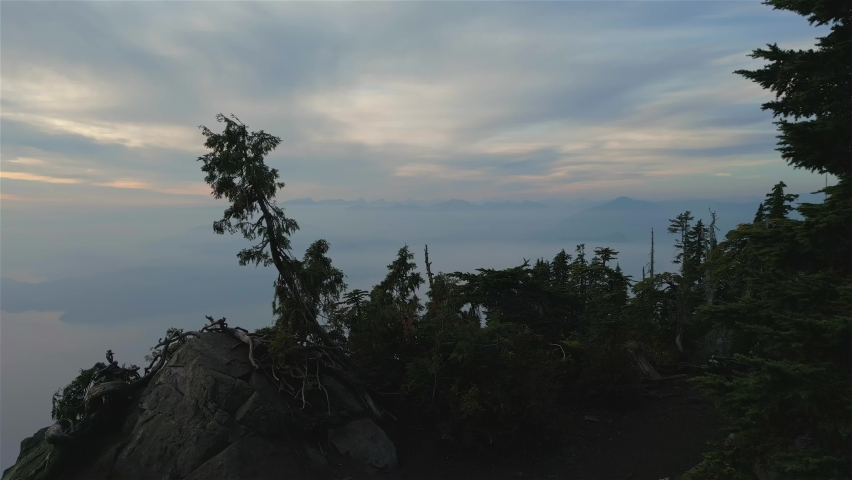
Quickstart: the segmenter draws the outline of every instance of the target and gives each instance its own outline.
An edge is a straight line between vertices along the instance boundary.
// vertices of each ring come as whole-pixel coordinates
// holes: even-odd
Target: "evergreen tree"
[[[299,228],[295,220],[287,217],[283,209],[275,204],[276,192],[286,185],[278,181],[278,169],[268,168],[263,159],[280,144],[281,139],[263,131],[249,132],[247,126],[234,116],[230,118],[218,113],[216,121],[225,123],[225,131],[219,135],[206,127],[200,127],[206,139],[205,146],[212,151],[198,158],[203,164],[202,171],[206,173],[205,181],[212,187],[212,194],[217,199],[224,197],[231,203],[221,220],[214,222],[213,229],[216,234],[240,233],[248,240],[258,240],[257,244],[238,253],[239,264],[274,265],[278,271],[273,308],[279,311],[281,305],[289,305],[293,309],[288,313],[290,325],[299,325],[294,333],[297,337],[328,345],[334,344],[319,322],[320,311],[305,300],[311,295],[302,283],[302,266],[291,254],[290,236]],[[294,321],[295,316],[300,318],[299,322]]]
[[[732,420],[736,437],[707,458],[708,479],[723,475],[733,478],[737,470],[749,470],[756,465],[772,472],[780,478],[847,478],[852,471],[849,457],[844,455],[852,444],[852,382],[849,348],[852,331],[852,278],[834,269],[831,251],[819,255],[812,241],[823,237],[812,234],[809,226],[837,219],[838,207],[845,203],[845,221],[852,222],[851,196],[845,200],[831,196],[832,202],[802,210],[807,221],[779,219],[771,223],[742,225],[727,235],[711,265],[718,280],[729,287],[726,301],[700,309],[703,317],[737,333],[737,359],[751,369],[728,377],[712,376],[702,380],[704,386],[719,396],[722,408]],[[852,233],[847,225],[842,232],[831,232],[835,238]]]
[[[690,230],[691,222],[694,218],[688,210],[675,218],[669,220],[670,224],[668,228],[668,232],[677,235],[675,243],[676,254],[673,263],[681,265],[681,273],[683,273],[683,264],[686,252],[687,237]]]
[[[707,230],[708,239],[704,256],[705,264],[702,266],[705,301],[708,305],[712,305],[715,299],[717,287],[711,276],[706,264],[710,259],[717,247],[718,243],[716,237],[716,231],[720,229],[716,225],[718,218],[716,212],[711,210],[711,222]]]
[[[815,49],[801,50],[785,50],[772,43],[766,49],[756,49],[750,57],[767,61],[767,66],[756,70],[739,70],[735,72],[775,93],[776,99],[762,105],[762,110],[771,110],[774,117],[781,117],[776,123],[780,131],[778,149],[784,159],[792,166],[822,173],[829,173],[839,177],[852,175],[852,141],[850,136],[852,112],[852,40],[852,7],[847,0],[766,0],[765,4],[777,9],[792,11],[805,16],[812,25],[830,25],[830,32],[827,36],[819,38]]]
[[[816,50],[784,50],[772,45],[751,55],[769,62],[763,69],[736,72],[776,93],[776,99],[762,106],[779,118],[779,152],[793,167],[838,175],[839,185],[825,188],[826,202],[799,207],[803,222],[786,218],[796,197],[785,193],[783,182],[776,185],[753,225],[742,225],[728,234],[713,256],[711,267],[717,281],[730,286],[723,301],[701,309],[701,314],[713,322],[734,329],[739,340],[737,358],[748,370],[702,379],[703,386],[718,397],[733,426],[734,436],[711,453],[692,478],[753,478],[754,472],[780,479],[852,479],[852,319],[852,241],[852,141],[852,3],[845,0],[768,0],[766,4],[806,16],[812,24],[831,26],[829,35],[819,39]]]
[[[588,279],[587,278],[588,272],[587,268],[588,263],[586,259],[585,248],[585,244],[576,245],[574,259],[571,264],[571,285],[580,296],[585,300],[585,294],[587,290]]]
[[[311,312],[319,323],[327,330],[337,329],[336,318],[340,313],[339,306],[341,296],[347,287],[344,281],[345,276],[343,272],[332,265],[332,260],[327,256],[330,246],[325,240],[318,240],[311,244],[306,251],[301,261],[291,261],[290,266],[300,286],[301,298],[296,298],[291,295],[280,293],[280,283],[279,292],[273,305],[273,313],[277,316],[279,324],[295,334],[297,341],[307,340],[299,332],[311,332],[309,325],[305,325],[304,311]],[[341,341],[340,332],[336,333],[337,342]]]
[[[763,202],[762,201],[759,205],[752,223],[756,223],[764,221],[766,218],[766,208]]]
[[[399,391],[402,385],[406,364],[419,353],[417,346],[417,332],[419,327],[422,305],[416,292],[425,281],[418,271],[413,254],[406,245],[398,251],[395,259],[387,266],[388,272],[385,278],[370,291],[368,299],[365,303],[363,294],[352,295],[348,302],[360,310],[360,316],[350,316],[349,334],[347,344],[360,364],[366,369],[373,384],[382,391]]]
[[[56,391],[52,399],[52,406],[51,415],[54,420],[59,421],[67,421],[75,424],[85,417],[86,409],[86,395],[98,366],[80,370],[80,374],[70,383],[62,389]]]
[[[572,257],[563,249],[555,256],[551,263],[551,274],[552,284],[555,288],[557,286],[566,287],[569,285],[571,274],[571,263]]]
[[[775,185],[770,193],[766,195],[767,199],[765,203],[766,206],[765,219],[786,219],[788,215],[795,208],[790,204],[798,198],[798,195],[792,194],[785,194],[784,189],[788,186],[782,181]]]
[[[533,281],[540,284],[549,286],[553,283],[551,277],[551,263],[542,258],[538,259],[532,269],[532,273]]]
[[[362,321],[362,307],[368,296],[368,292],[360,289],[355,289],[344,294],[344,303],[351,313],[353,328]]]
[[[683,260],[682,264],[683,286],[693,287],[697,283],[702,281],[701,273],[708,247],[709,237],[709,232],[702,220],[698,220],[687,232],[683,249]]]
[[[596,247],[595,254],[603,266],[608,266],[609,262],[617,258],[618,252],[610,248],[606,247]]]
[[[416,313],[419,309],[420,301],[416,293],[419,288],[425,281],[422,275],[416,270],[417,266],[414,260],[414,255],[409,249],[407,244],[398,251],[396,259],[388,267],[388,275],[377,287],[394,304]]]

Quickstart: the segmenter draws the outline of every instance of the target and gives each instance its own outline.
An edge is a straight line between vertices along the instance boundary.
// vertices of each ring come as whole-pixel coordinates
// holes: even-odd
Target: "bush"
[[[97,365],[89,369],[81,369],[79,375],[67,385],[63,388],[55,391],[52,401],[51,417],[57,422],[65,420],[75,424],[81,420],[85,415],[86,411],[86,393],[94,375],[99,366]]]
[[[409,400],[421,413],[421,419],[438,426],[438,434],[442,439],[460,447],[502,446],[522,438],[543,437],[554,424],[554,418],[559,416],[559,402],[563,389],[576,374],[576,363],[573,358],[565,355],[559,345],[552,345],[526,327],[509,323],[497,323],[483,328],[459,322],[454,327],[444,324],[444,328],[431,338],[433,348],[408,365],[405,378],[405,390]]]

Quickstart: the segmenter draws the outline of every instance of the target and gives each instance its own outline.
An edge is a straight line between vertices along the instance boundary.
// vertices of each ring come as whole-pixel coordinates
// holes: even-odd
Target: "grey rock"
[[[48,427],[45,427],[36,432],[33,436],[27,438],[21,442],[21,450],[18,458],[16,464],[3,471],[2,480],[21,479],[41,480],[45,479],[56,463],[58,459],[58,452],[56,448],[46,442],[45,437]]]
[[[50,480],[55,478],[97,480],[171,480],[280,479],[295,480],[305,478],[307,471],[322,472],[328,465],[324,457],[312,449],[306,452],[302,420],[319,421],[332,428],[341,421],[346,425],[336,430],[333,438],[339,449],[367,465],[388,470],[396,466],[396,449],[385,433],[370,419],[350,421],[365,410],[356,395],[331,377],[321,377],[333,406],[332,415],[323,414],[314,418],[304,411],[290,408],[273,383],[249,363],[247,346],[223,333],[205,333],[188,341],[142,391],[136,392],[115,420],[114,426],[82,446],[52,446],[45,441],[46,427],[24,441],[16,464],[3,473],[2,480]]]
[[[229,445],[233,437],[232,432],[237,426],[234,415],[253,394],[253,389],[244,381],[232,376],[250,374],[253,370],[247,361],[230,354],[238,341],[221,334],[207,334],[194,339],[178,352],[165,369],[151,382],[140,402],[141,414],[133,427],[131,439],[115,461],[114,474],[122,478],[134,478],[135,472],[146,471],[149,478],[183,478]]]
[[[321,378],[322,385],[328,392],[330,397],[337,399],[335,407],[339,415],[351,418],[362,414],[366,412],[366,408],[354,392],[353,392],[336,379],[324,374]]]
[[[303,449],[308,466],[316,471],[325,472],[329,470],[330,466],[328,461],[324,455],[315,449],[307,445],[303,445]]]
[[[330,440],[337,448],[341,454],[349,454],[355,459],[370,466],[383,470],[392,470],[396,468],[397,464],[396,448],[383,430],[376,425],[369,417],[352,421],[343,426],[330,431]]]
[[[258,392],[254,392],[238,410],[235,415],[235,420],[256,434],[264,437],[273,438],[281,438],[288,428],[286,418],[281,411],[272,404],[266,402]]]
[[[295,479],[304,478],[301,474],[302,468],[292,450],[282,442],[272,442],[256,437],[243,437],[227,447],[187,476],[184,480],[207,480],[211,479],[226,480],[266,479],[270,480],[281,479]]]

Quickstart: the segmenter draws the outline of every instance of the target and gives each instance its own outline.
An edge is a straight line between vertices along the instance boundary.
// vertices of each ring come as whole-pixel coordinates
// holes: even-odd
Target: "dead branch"
[[[635,367],[648,379],[654,380],[662,378],[660,374],[652,364],[651,357],[644,344],[637,342],[631,342],[624,346],[627,351],[631,356]]]
[[[321,381],[319,367],[319,363],[317,363],[317,368],[316,377],[319,388],[325,393],[327,403],[328,415],[330,418],[331,414],[331,404],[328,392],[324,386]]]
[[[248,331],[239,327],[233,328],[228,327],[225,316],[218,320],[214,320],[211,316],[206,316],[207,320],[211,323],[202,329],[208,331],[213,330],[225,332],[233,336],[249,346],[249,359],[252,365],[256,370],[260,369],[260,366],[254,358],[254,344],[255,338],[247,332]]]
[[[428,245],[425,245],[424,251],[425,259],[425,265],[427,273],[430,291],[433,289],[433,274],[431,268],[431,263],[429,259]]]
[[[560,345],[556,343],[549,343],[548,341],[548,345],[554,346],[559,348],[563,356],[563,360],[567,358],[564,348]]]

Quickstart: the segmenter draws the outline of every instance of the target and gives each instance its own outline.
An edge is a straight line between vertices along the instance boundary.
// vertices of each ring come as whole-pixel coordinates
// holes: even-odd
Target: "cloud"
[[[26,197],[18,195],[4,193],[0,195],[0,200],[7,202],[37,202],[52,201],[55,199],[44,198],[30,197]]]
[[[20,157],[13,159],[7,161],[11,163],[26,165],[44,165],[46,162],[43,160],[35,158]]]
[[[209,186],[201,182],[188,183],[181,186],[175,186],[163,187],[141,180],[129,178],[113,180],[108,182],[92,183],[93,186],[123,189],[128,189],[143,190],[152,192],[169,194],[174,195],[193,195],[197,196],[210,195],[211,191]]]
[[[75,78],[47,66],[22,66],[16,74],[5,79],[0,89],[6,108],[25,107],[30,110],[78,113],[82,111],[96,111],[110,105],[119,103],[120,91],[117,86],[89,72],[77,70]]]
[[[152,192],[176,195],[210,195],[210,187],[203,183],[198,182],[178,187],[160,187],[145,181],[134,179],[120,179],[104,182],[91,182],[76,178],[69,178],[53,177],[22,172],[12,172],[4,171],[0,173],[0,178],[8,179],[40,182],[54,184],[88,184],[94,186],[121,189],[129,189],[144,190]],[[11,198],[22,198],[13,195]]]
[[[48,160],[30,157],[19,157],[3,162],[27,166],[38,170],[65,173],[72,176],[64,176],[48,175],[36,172],[12,171],[5,169],[0,172],[0,178],[7,180],[17,180],[27,182],[35,182],[59,185],[72,185],[78,188],[91,186],[118,189],[138,190],[160,194],[187,196],[210,196],[210,187],[202,181],[184,182],[149,180],[141,178],[127,177],[104,179],[107,175],[101,170],[89,168],[73,159],[63,158]],[[2,198],[13,201],[35,201],[39,199],[30,195],[8,194]],[[50,198],[41,198],[40,201],[48,201]],[[5,187],[9,187],[8,182]]]
[[[441,179],[474,179],[483,177],[483,172],[478,170],[468,170],[453,168],[452,167],[432,164],[409,164],[396,168],[394,175],[400,177],[411,177]]]
[[[723,2],[416,3],[194,3],[9,4],[2,19],[2,114],[4,152],[22,158],[66,157],[65,167],[98,170],[85,185],[93,196],[131,191],[156,193],[185,191],[202,177],[194,158],[203,151],[199,123],[215,129],[215,113],[236,113],[251,127],[282,136],[282,145],[269,159],[291,188],[309,196],[394,197],[441,192],[453,197],[521,195],[536,191],[567,192],[584,188],[602,192],[628,183],[649,185],[650,178],[677,175],[685,179],[662,187],[672,195],[689,191],[689,184],[734,162],[778,159],[770,117],[758,107],[771,95],[731,71],[760,64],[745,55],[770,39],[784,45],[810,45],[817,32],[794,16],[779,15],[762,6]]]
[[[8,119],[32,126],[48,134],[70,134],[77,135],[90,139],[99,144],[116,144],[132,148],[154,147],[176,149],[197,152],[203,150],[199,143],[196,129],[174,125],[143,124],[126,122],[122,123],[104,122],[92,119],[84,119],[80,120],[52,115],[44,115],[24,113],[12,111],[5,111],[1,114]]]
[[[76,184],[83,183],[83,180],[76,178],[69,178],[57,177],[21,172],[0,171],[0,178],[27,181],[40,182],[54,184]]]
[[[152,187],[148,184],[149,183],[131,179],[125,179],[121,180],[116,180],[108,182],[94,183],[93,185],[97,186],[106,187],[118,188],[139,189],[149,189]]]

